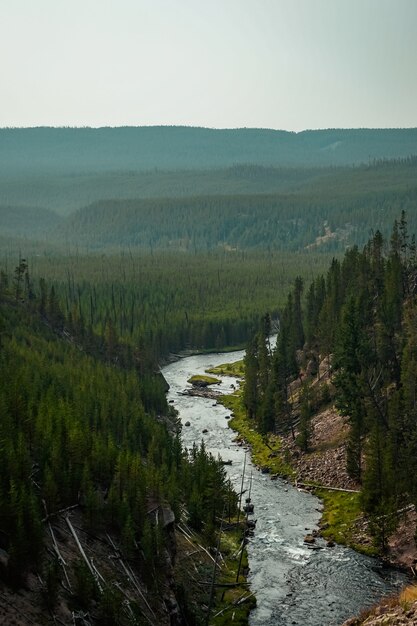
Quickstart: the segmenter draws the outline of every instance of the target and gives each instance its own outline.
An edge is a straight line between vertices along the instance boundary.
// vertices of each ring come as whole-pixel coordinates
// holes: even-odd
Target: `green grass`
[[[191,384],[195,384],[204,383],[207,385],[219,384],[221,381],[215,377],[202,375],[195,375],[190,378],[189,378],[187,382]]]
[[[363,515],[360,502],[360,494],[347,492],[328,490],[321,488],[315,488],[314,492],[316,496],[322,500],[324,508],[321,523],[324,528],[321,533],[324,538],[331,539],[340,544],[349,546],[359,552],[372,556],[378,555],[378,551],[374,546],[358,544],[355,540],[355,521]],[[268,467],[271,473],[294,478],[296,473],[283,455],[280,437],[272,434],[264,436],[257,431],[247,416],[242,401],[243,386],[232,394],[222,396],[219,401],[233,412],[233,417],[228,424],[241,435],[250,445],[252,459],[254,463],[262,467]],[[229,365],[234,374],[243,376],[243,360]],[[210,370],[211,373],[221,373],[221,367],[226,371],[227,365],[221,365]]]
[[[357,544],[353,532],[356,520],[363,515],[360,503],[360,493],[338,492],[321,488],[314,489],[314,494],[323,501],[324,508],[321,523],[324,527],[321,533],[324,538],[333,540],[340,544],[349,546],[359,552],[372,556],[378,555],[378,551],[374,546]]]
[[[230,519],[232,523],[224,528],[221,534],[219,551],[221,556],[217,561],[216,585],[226,584],[234,586],[226,587],[216,586],[210,613],[209,626],[227,626],[232,623],[241,626],[248,626],[250,612],[256,604],[256,598],[252,596],[248,597],[251,593],[247,581],[248,558],[246,548],[243,551],[239,580],[239,585],[235,586],[241,552],[240,552],[243,536],[243,523],[236,525],[237,517]],[[201,546],[208,547],[207,537],[191,531],[190,541],[186,541],[180,533],[177,538],[179,551],[175,566],[176,578],[185,589],[186,600],[195,619],[192,623],[205,625],[213,575],[213,561],[206,552],[202,551]],[[243,596],[249,598],[243,602],[236,605],[233,604]]]
[[[230,427],[237,431],[246,440],[250,446],[252,459],[255,464],[264,467],[268,467],[270,474],[278,474],[282,476],[294,476],[294,471],[290,465],[286,462],[282,453],[281,439],[272,433],[265,436],[256,431],[255,426],[246,415],[242,402],[242,390],[240,389],[230,395],[224,395],[218,400],[233,412],[233,417],[229,422]]]
[[[294,476],[294,471],[291,467],[285,460],[282,453],[281,439],[272,433],[264,436],[257,432],[255,425],[248,418],[242,402],[243,385],[232,394],[220,396],[219,400],[224,406],[232,411],[233,417],[229,422],[229,426],[239,433],[239,435],[246,440],[251,449],[251,454],[253,462],[257,465],[268,468],[271,474],[278,474],[282,476]],[[205,370],[208,372],[223,375],[229,375],[243,378],[244,374],[244,360],[223,364]]]
[[[227,626],[232,623],[241,626],[247,626],[250,612],[256,605],[256,599],[253,595],[241,604],[234,606],[233,603],[238,601],[243,596],[247,596],[251,592],[247,586],[242,585],[237,587],[227,588],[218,588],[216,595],[216,601],[209,624],[215,626]],[[240,554],[239,550],[241,545],[242,537],[242,531],[240,527],[235,529],[223,532],[220,547],[220,551],[225,561],[224,565],[218,578],[216,583],[235,583],[238,569]],[[246,577],[243,573],[248,566],[248,559],[246,549],[244,549],[239,579],[240,582],[246,582]],[[223,610],[225,612],[216,617],[214,616]]]
[[[228,363],[219,365],[205,370],[207,373],[220,375],[227,376],[239,377],[243,377],[244,371],[244,364],[243,360],[242,360],[231,363]]]

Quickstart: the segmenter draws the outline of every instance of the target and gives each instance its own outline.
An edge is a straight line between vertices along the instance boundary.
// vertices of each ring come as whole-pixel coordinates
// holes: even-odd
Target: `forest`
[[[37,246],[37,252],[54,251],[65,254],[105,251],[112,252],[127,248],[149,252],[167,250],[193,253],[221,249],[229,251],[256,249],[296,252],[310,250],[318,252],[342,252],[350,245],[363,245],[376,228],[387,237],[394,218],[404,209],[409,213],[410,228],[415,228],[417,162],[415,156],[394,160],[380,160],[370,164],[345,167],[317,167],[280,168],[243,165],[217,170],[131,172],[87,173],[71,176],[56,176],[47,171],[42,174],[42,181],[29,175],[12,181],[6,177],[0,186],[0,225],[2,238],[13,239],[13,249]],[[7,249],[7,240],[0,241],[0,251]]]
[[[347,473],[361,486],[361,503],[378,546],[385,551],[388,538],[400,521],[397,512],[417,503],[417,431],[416,426],[417,334],[417,259],[415,235],[409,235],[406,213],[402,211],[400,219],[395,221],[390,237],[386,240],[378,230],[361,250],[355,246],[348,250],[342,259],[333,259],[327,272],[306,283],[298,276],[289,294],[280,318],[280,329],[276,346],[271,350],[269,346],[270,320],[268,314],[250,342],[245,357],[245,383],[244,402],[248,416],[262,433],[275,432],[292,432],[302,450],[307,452],[310,444],[312,415],[321,402],[332,400],[348,425],[346,448]],[[326,398],[317,398],[312,385],[313,377],[305,375],[307,361],[317,373],[317,363],[323,358],[328,359],[332,372],[331,392],[326,387]],[[298,415],[292,411],[289,383],[297,378],[301,380]]]
[[[393,129],[336,129],[303,131],[299,133],[276,130],[251,128],[231,129],[215,129],[172,126],[151,126],[147,127],[87,128],[0,128],[0,169],[7,175],[17,170],[24,174],[48,170],[57,173],[73,174],[79,172],[109,172],[117,170],[186,169],[204,169],[252,163],[269,166],[286,165],[339,165],[368,162],[373,159],[406,157],[416,153],[417,132],[415,128]]]
[[[40,582],[34,620],[27,616],[27,624],[53,617],[60,602],[68,603],[74,619],[88,613],[96,624],[149,624],[148,610],[154,614],[152,623],[167,623],[167,611],[160,599],[162,593],[171,595],[182,614],[194,624],[199,598],[198,594],[189,601],[178,574],[174,580],[175,542],[171,533],[154,521],[152,511],[161,511],[171,524],[174,519],[187,523],[211,545],[225,506],[231,516],[236,510],[237,500],[220,462],[205,451],[203,444],[188,451],[183,449],[175,411],[167,406],[164,381],[153,372],[157,364],[149,362],[139,349],[120,345],[110,324],[103,338],[89,332],[72,334],[73,324],[63,313],[53,287],[42,278],[36,287],[29,274],[27,262],[22,258],[10,277],[2,270],[0,286],[0,516],[0,578],[13,589],[26,588],[35,571]],[[132,567],[149,594],[148,604],[123,594],[115,585],[121,574],[97,572],[87,558],[88,571],[82,560],[62,556],[62,535],[56,515],[75,508],[82,513],[76,528],[88,537],[106,537],[122,559]],[[0,612],[6,598],[2,585]],[[96,558],[100,570],[104,561]],[[50,532],[54,542],[47,541]]]
[[[186,625],[205,623],[208,596],[175,554],[194,535],[196,550],[207,558],[193,567],[206,581],[224,510],[231,522],[238,502],[219,460],[212,457],[203,446],[184,450],[177,415],[166,399],[166,384],[158,372],[161,364],[186,352],[222,350],[247,345],[244,400],[249,417],[262,434],[290,432],[293,426],[288,384],[299,376],[306,362],[326,357],[334,370],[334,400],[349,424],[348,471],[362,486],[363,508],[372,520],[375,535],[383,546],[395,517],[381,517],[381,507],[392,511],[416,501],[417,486],[408,478],[415,475],[416,269],[415,240],[408,234],[417,230],[417,139],[416,130],[280,132],[244,129],[233,131],[157,127],[133,129],[0,129],[0,512],[0,620],[14,592],[38,594],[30,606],[32,623],[54,621],[63,607],[81,620],[86,613],[96,624],[168,624],[176,611]],[[307,389],[303,395],[298,446],[309,449],[311,400]],[[94,558],[75,558],[68,550],[68,534],[95,552]],[[267,337],[279,329],[278,347],[271,351]],[[116,563],[124,568],[124,589]],[[137,591],[146,588],[145,600]]]
[[[88,333],[90,328],[99,336],[105,335],[110,325],[124,344],[146,351],[150,350],[155,360],[165,358],[169,353],[189,349],[215,349],[243,345],[257,324],[260,315],[267,307],[275,315],[284,303],[286,294],[297,274],[301,274],[310,280],[318,271],[323,271],[330,259],[328,255],[301,254],[291,257],[281,253],[269,254],[265,252],[231,254],[220,252],[192,255],[167,252],[141,255],[124,253],[109,256],[93,255],[68,257],[46,256],[32,256],[29,265],[34,282],[45,276],[53,286],[61,306],[75,335]]]

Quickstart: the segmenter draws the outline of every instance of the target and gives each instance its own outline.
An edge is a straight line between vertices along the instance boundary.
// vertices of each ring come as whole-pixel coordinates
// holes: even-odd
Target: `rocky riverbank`
[[[383,602],[378,606],[368,611],[364,611],[359,617],[352,618],[346,621],[342,626],[413,626],[417,625],[417,600],[415,599],[417,594],[417,587],[411,586],[403,591],[400,596],[390,598]]]
[[[342,436],[345,430],[343,421],[334,408],[327,408],[313,418],[314,434],[312,445],[313,451],[308,454],[300,454],[291,437],[284,438],[279,458],[289,460],[296,473],[296,484],[318,483],[331,489],[313,491],[324,500],[324,509],[321,524],[321,534],[331,543],[334,539],[369,554],[376,554],[366,520],[358,509],[359,497],[358,486],[347,476],[345,461],[345,448]],[[342,626],[417,626],[417,601],[403,600],[401,596],[390,598],[374,608],[346,621]],[[384,558],[390,565],[405,569],[410,572],[416,565],[417,553],[413,535],[416,524],[416,515],[414,511],[407,511],[396,532],[389,540],[389,554]],[[262,458],[264,470],[267,470],[269,466],[280,473],[276,451],[271,452],[268,441],[263,455],[261,443],[250,436],[245,440],[240,433],[237,437],[255,451],[254,460]],[[335,497],[343,496],[344,501],[341,506],[346,508],[346,502],[351,502],[351,517],[346,517],[346,511],[343,519],[336,522],[331,509],[334,505]],[[231,425],[236,428],[241,423],[239,417],[235,417]],[[285,475],[291,477],[291,473],[284,469]],[[332,523],[325,521],[332,517]],[[341,525],[342,531],[338,533]]]
[[[289,435],[283,438],[283,453],[295,470],[298,483],[320,485],[324,487],[341,489],[350,492],[360,492],[360,485],[349,477],[346,470],[346,445],[347,427],[343,419],[333,406],[328,406],[317,413],[312,419],[312,434],[309,453],[302,453],[293,438]],[[414,537],[417,520],[416,510],[411,507],[401,512],[398,528],[389,540],[389,551],[383,558],[392,565],[403,568],[412,573],[411,567],[415,570],[417,562],[417,549]],[[361,514],[355,519],[350,531],[350,545],[368,552],[374,544],[369,530],[367,521]]]
[[[345,543],[368,554],[376,554],[367,520],[360,511],[360,485],[351,479],[346,470],[346,444],[348,428],[341,415],[331,403],[319,409],[311,419],[311,436],[308,453],[302,453],[296,442],[297,432],[281,437],[280,446],[275,437],[263,438],[260,442],[260,437],[247,422],[236,396],[230,396],[223,402],[235,411],[235,416],[231,423],[232,427],[239,431],[238,437],[242,440],[242,435],[255,454],[255,459],[262,459],[261,465],[267,471],[283,473],[291,477],[293,472],[286,470],[282,471],[277,464],[277,456],[293,469],[296,484],[306,486],[320,485],[323,489],[311,488],[324,500],[324,511],[321,526],[321,533],[328,539]],[[400,596],[391,598],[374,608],[346,621],[342,626],[373,626],[389,624],[395,626],[405,625],[410,626],[417,624],[417,591],[412,587],[404,590]],[[412,507],[408,507],[400,513],[401,517],[397,530],[389,539],[389,552],[384,558],[391,565],[402,568],[415,575],[417,564],[417,550],[414,535],[417,519],[416,510]],[[330,380],[324,376],[320,380],[320,386],[331,385]]]

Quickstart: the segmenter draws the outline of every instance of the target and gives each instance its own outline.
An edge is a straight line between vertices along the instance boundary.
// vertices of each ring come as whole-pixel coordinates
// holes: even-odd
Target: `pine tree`
[[[347,419],[350,427],[347,449],[347,467],[349,475],[353,478],[360,480],[362,471],[362,448],[363,440],[366,430],[366,410],[364,401],[365,391],[365,383],[363,370],[366,366],[369,353],[356,298],[350,296],[343,310],[338,342],[335,355],[335,367],[337,371],[334,381],[337,391],[336,406]]]
[[[296,440],[297,444],[305,454],[308,452],[310,448],[311,438],[313,433],[312,430],[312,424],[311,420],[313,412],[312,409],[312,388],[306,383],[304,383],[301,390],[300,397],[300,412],[299,433]]]
[[[23,288],[25,276],[28,270],[28,266],[25,259],[20,259],[18,265],[15,269],[14,275],[15,291],[15,300],[17,301],[21,299],[23,294],[22,290]]]
[[[258,382],[259,368],[257,352],[257,338],[255,335],[249,343],[246,352],[244,359],[245,369],[245,383],[243,395],[243,400],[246,411],[250,419],[255,419],[258,408]]]
[[[388,433],[375,414],[372,414],[372,428],[367,447],[367,460],[361,496],[362,505],[370,520],[371,531],[379,548],[384,552],[387,550],[389,536],[395,529],[398,523],[397,510],[397,500],[394,489],[395,479],[390,453]]]
[[[293,316],[293,322],[294,345],[295,349],[299,349],[303,348],[305,339],[302,318],[301,296],[303,291],[303,279],[299,276],[295,279],[294,293]]]

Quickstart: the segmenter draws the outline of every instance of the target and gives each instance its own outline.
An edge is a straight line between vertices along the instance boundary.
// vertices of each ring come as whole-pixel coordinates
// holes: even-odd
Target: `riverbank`
[[[298,482],[311,487],[324,504],[323,516],[320,524],[322,536],[349,546],[358,551],[373,556],[380,556],[389,565],[400,568],[411,574],[417,563],[417,550],[414,537],[417,520],[415,509],[408,507],[401,512],[398,526],[395,532],[389,537],[387,553],[381,554],[375,544],[369,529],[369,523],[361,510],[360,493],[360,485],[351,479],[346,470],[346,447],[347,427],[345,422],[333,405],[322,407],[312,418],[311,425],[312,436],[309,453],[301,453],[291,436],[284,437],[282,445],[286,457],[296,472]],[[317,485],[324,486],[321,490]],[[332,491],[338,488],[342,491]]]
[[[229,425],[238,432],[236,440],[250,448],[253,459],[264,472],[276,473],[291,479],[295,484],[313,491],[323,502],[323,512],[320,524],[320,534],[330,542],[341,543],[370,556],[380,556],[369,532],[367,521],[361,510],[360,486],[349,477],[346,470],[346,440],[348,432],[346,424],[331,402],[317,409],[311,420],[311,433],[308,453],[302,453],[292,435],[277,437],[271,435],[262,438],[252,426],[242,406],[242,389],[230,395],[222,397],[220,401],[234,413]],[[401,593],[384,599],[374,607],[361,611],[359,615],[344,622],[343,626],[376,626],[389,623],[395,626],[417,624],[417,586],[407,586]],[[415,574],[417,559],[414,531],[416,527],[416,512],[408,507],[403,513],[403,517],[396,532],[390,538],[388,555],[384,555],[385,563]],[[212,373],[238,375],[243,379],[243,362],[216,367]],[[321,385],[325,392],[320,394],[324,398],[331,396],[324,387],[332,384],[327,374],[313,382]]]
[[[383,601],[376,607],[368,610],[362,611],[360,615],[344,622],[342,626],[382,626],[386,625],[393,626],[415,626],[417,623],[417,585],[410,585],[397,596],[394,596]]]
[[[323,511],[320,523],[320,535],[329,541],[348,546],[359,552],[371,556],[380,556],[390,565],[403,569],[410,573],[417,567],[417,550],[414,539],[417,517],[414,509],[405,510],[397,531],[390,537],[388,554],[381,555],[372,538],[367,520],[362,513],[360,499],[360,485],[350,478],[346,470],[346,439],[348,431],[346,423],[331,403],[327,402],[316,411],[311,420],[311,436],[308,453],[302,452],[291,434],[278,436],[272,434],[261,436],[247,417],[242,404],[242,388],[229,395],[220,397],[219,401],[232,411],[232,418],[228,423],[238,434],[236,439],[238,443],[249,446],[254,463],[264,472],[286,478],[300,488],[312,491],[323,503]],[[243,362],[221,365],[209,372],[243,377]],[[325,371],[314,383],[317,390],[323,390],[331,383]],[[321,393],[322,397],[328,397],[328,393]],[[297,390],[290,390],[295,395]]]
[[[182,522],[176,528],[177,556],[175,570],[175,578],[187,605],[192,612],[193,619],[202,624],[206,622],[208,614],[210,626],[227,626],[231,621],[238,626],[247,626],[250,613],[256,605],[256,598],[249,588],[247,581],[248,562],[246,550],[242,544],[243,538],[243,525],[225,524],[219,535],[217,548],[207,544],[203,537]],[[242,559],[239,557],[243,547]]]
[[[236,491],[242,489],[242,473],[244,465],[246,478],[243,491],[251,490],[251,496],[255,509],[256,529],[247,546],[250,568],[248,575],[251,590],[256,594],[257,605],[250,615],[251,626],[274,626],[278,623],[288,626],[295,623],[307,626],[322,626],[326,624],[339,624],[362,609],[378,601],[381,597],[394,592],[403,584],[403,576],[395,571],[385,569],[380,562],[341,546],[327,547],[323,539],[317,537],[313,546],[304,542],[307,533],[313,534],[317,528],[322,508],[318,499],[300,489],[294,489],[288,480],[281,479],[271,480],[269,474],[256,471],[246,445],[238,445],[233,441],[236,434],[229,426],[231,411],[216,400],[183,395],[184,388],[192,387],[185,382],[194,375],[205,374],[207,369],[220,366],[227,361],[234,363],[244,358],[244,352],[240,351],[229,355],[214,354],[195,356],[179,360],[164,368],[163,373],[170,386],[167,399],[178,412],[183,425],[182,434],[183,445],[189,449],[204,440],[206,451],[227,461],[225,469]],[[216,390],[229,396],[240,385],[232,366],[226,365],[232,377],[217,375],[223,380]],[[230,613],[226,617],[230,622],[234,612]],[[191,564],[191,575],[196,572]],[[268,454],[277,452],[269,449]]]

